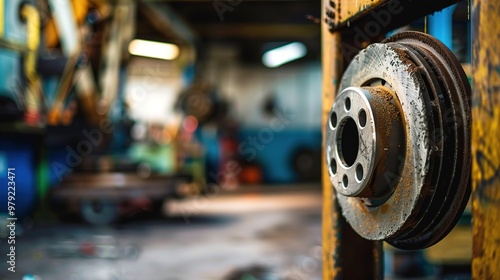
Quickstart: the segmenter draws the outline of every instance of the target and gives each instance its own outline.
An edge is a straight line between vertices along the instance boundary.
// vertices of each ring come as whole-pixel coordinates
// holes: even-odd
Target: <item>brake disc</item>
[[[467,203],[470,193],[470,89],[466,76],[455,56],[441,43],[429,35],[417,32],[403,32],[390,37],[383,42],[370,45],[356,56],[345,71],[340,84],[337,97],[330,112],[330,118],[326,128],[326,144],[325,149],[329,174],[344,216],[358,234],[369,240],[385,240],[394,246],[403,249],[421,249],[432,245],[444,238],[457,222]]]

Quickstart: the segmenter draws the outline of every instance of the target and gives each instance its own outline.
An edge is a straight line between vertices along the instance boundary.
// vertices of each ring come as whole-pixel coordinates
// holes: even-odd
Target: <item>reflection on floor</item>
[[[16,241],[16,273],[5,274],[6,266],[1,264],[0,279],[85,280],[175,280],[248,279],[321,279],[321,193],[318,185],[311,188],[295,188],[284,191],[221,194],[181,202],[166,204],[165,209],[169,211],[171,217],[131,217],[114,226],[99,228],[76,222],[59,223],[35,222],[32,228],[26,230]],[[0,253],[5,254],[5,246],[1,246]]]

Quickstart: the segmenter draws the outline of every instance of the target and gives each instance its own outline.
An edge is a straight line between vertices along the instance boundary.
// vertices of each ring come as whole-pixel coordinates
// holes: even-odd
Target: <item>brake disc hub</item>
[[[337,181],[332,181],[338,193],[350,197],[361,197],[366,205],[373,206],[379,205],[388,199],[395,187],[395,180],[386,181],[383,172],[398,173],[399,166],[390,160],[404,154],[405,138],[401,108],[396,101],[394,94],[390,88],[382,86],[374,87],[349,87],[341,92],[332,108],[330,122],[329,139],[334,138],[332,145],[328,146],[330,153],[329,171],[332,179],[336,177]]]

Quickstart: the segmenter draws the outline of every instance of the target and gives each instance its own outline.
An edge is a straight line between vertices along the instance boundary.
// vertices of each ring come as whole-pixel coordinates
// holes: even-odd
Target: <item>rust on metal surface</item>
[[[500,138],[500,27],[498,23],[500,11],[500,0],[478,0],[473,3],[472,12],[472,32],[473,36],[472,57],[473,99],[472,116],[472,157],[473,161],[472,172],[473,198],[473,249],[472,272],[474,279],[500,279],[500,149],[498,149],[498,142]]]
[[[382,43],[373,44],[356,55],[343,74],[338,90],[339,94],[331,109],[328,120],[324,125],[326,132],[325,147],[331,182],[336,190],[337,203],[341,206],[343,215],[358,234],[369,240],[385,240],[399,248],[412,250],[428,247],[442,239],[457,222],[470,195],[469,177],[470,165],[470,115],[469,104],[470,88],[457,60],[450,51],[434,38],[420,32],[403,32],[389,38]],[[359,157],[347,164],[339,150],[339,139],[344,139],[343,131],[346,119],[359,121],[358,125],[362,132],[349,132],[355,137],[363,140],[356,152],[365,156],[369,150],[361,148],[368,143],[385,151],[392,150],[390,164],[381,166],[380,172],[376,172]],[[405,131],[401,124],[397,125],[400,137],[384,141],[376,137],[377,145],[368,135],[372,133],[371,126],[361,125],[361,118],[356,112],[370,112],[364,119],[391,123],[402,114],[407,126]],[[340,181],[339,178],[356,178],[360,181],[370,177],[357,174],[359,164],[373,176],[381,180],[380,184],[397,185],[394,190],[383,188],[378,192],[383,196],[372,196],[366,193],[363,185],[349,183],[351,179]],[[392,110],[388,108],[388,95],[380,97],[380,102],[367,101],[378,95],[379,90],[385,87],[397,97]],[[345,257],[350,254],[344,250],[343,243],[352,236],[344,225],[340,224],[342,234],[340,256]],[[394,131],[379,125],[377,133],[383,136],[395,136]],[[354,266],[342,259],[342,277]],[[357,198],[358,194],[370,208],[364,209]],[[356,175],[347,172],[356,164]],[[442,163],[447,165],[452,172],[441,169]],[[446,133],[442,138],[436,131],[442,131]],[[431,107],[432,100],[437,100],[435,108]],[[441,83],[436,82],[436,77],[441,77]],[[370,160],[379,164],[386,161]],[[366,198],[375,198],[367,204]],[[338,162],[347,165],[340,168]],[[356,247],[362,243],[356,241]],[[378,258],[371,252],[372,258]],[[382,211],[384,203],[387,207]]]
[[[359,53],[346,70],[339,85],[341,90],[352,86],[356,87],[365,86],[367,82],[374,80],[383,80],[384,84],[389,85],[399,101],[403,105],[402,110],[406,116],[404,117],[407,121],[405,150],[404,156],[393,160],[397,169],[390,172],[381,171],[385,176],[379,176],[381,181],[388,179],[392,181],[394,177],[399,186],[384,204],[388,206],[384,214],[380,211],[381,205],[370,207],[368,211],[353,211],[353,204],[358,204],[357,199],[339,196],[339,202],[345,215],[359,234],[371,240],[383,240],[399,232],[414,209],[423,185],[423,178],[426,174],[427,152],[425,141],[428,133],[425,126],[427,115],[412,113],[425,111],[423,97],[419,94],[421,90],[419,79],[408,71],[409,65],[403,60],[404,56],[385,44],[374,44]],[[401,174],[405,174],[402,180],[396,180]]]

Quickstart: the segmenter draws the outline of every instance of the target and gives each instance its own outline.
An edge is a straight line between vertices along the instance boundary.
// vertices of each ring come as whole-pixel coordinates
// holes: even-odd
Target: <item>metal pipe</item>
[[[38,49],[40,42],[40,18],[37,8],[31,5],[23,5],[21,9],[21,16],[26,19],[27,33],[27,46],[28,50],[25,55],[24,68],[25,73],[28,83],[26,97],[26,113],[30,115],[36,116],[40,115],[42,95],[40,80],[36,71],[36,64]],[[34,118],[38,120],[38,117]]]

